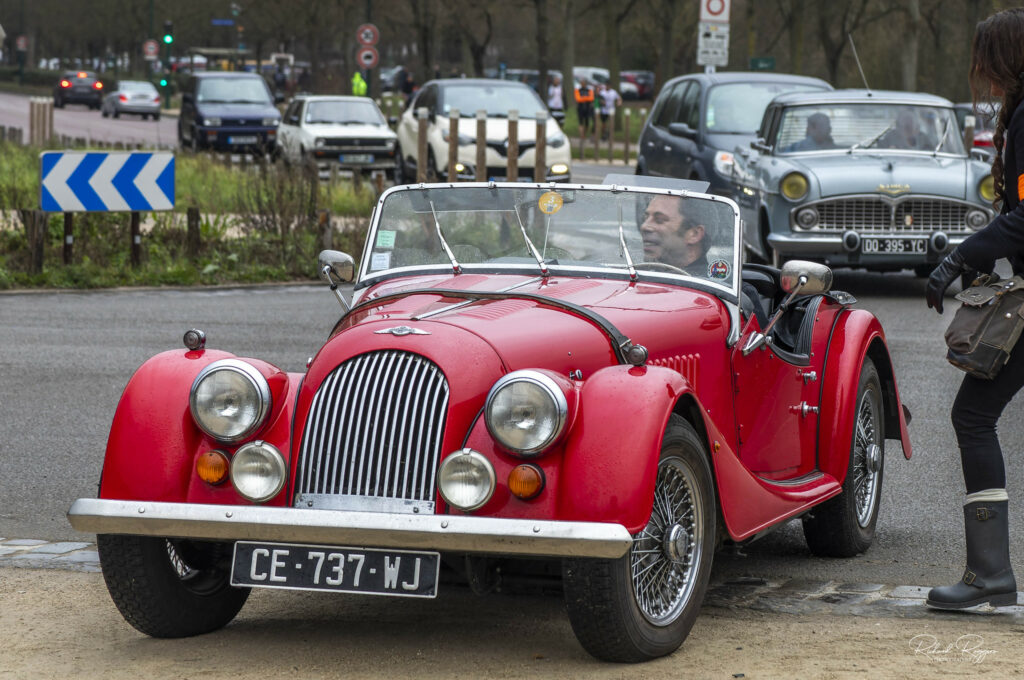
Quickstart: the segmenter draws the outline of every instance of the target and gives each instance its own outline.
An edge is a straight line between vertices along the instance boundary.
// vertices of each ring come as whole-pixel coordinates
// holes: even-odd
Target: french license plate
[[[924,239],[867,237],[862,239],[861,249],[864,254],[926,254],[926,242]]]
[[[237,586],[329,591],[410,597],[436,598],[439,575],[439,552],[403,551],[315,545],[250,542],[240,541],[235,544],[230,584]]]
[[[254,144],[258,143],[259,139],[258,137],[253,135],[254,136],[228,136],[228,143],[237,145],[250,144]]]
[[[339,158],[340,163],[364,164],[374,162],[374,154],[342,154]]]

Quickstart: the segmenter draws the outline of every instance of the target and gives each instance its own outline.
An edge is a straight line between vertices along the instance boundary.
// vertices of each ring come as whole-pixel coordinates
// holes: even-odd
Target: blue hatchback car
[[[196,151],[207,149],[226,151],[271,153],[276,145],[278,128],[281,117],[269,88],[263,78],[256,73],[208,72],[191,75],[184,88],[178,127],[178,140],[181,147]]]
[[[738,145],[746,147],[753,141],[768,103],[779,93],[805,91],[825,91],[833,89],[826,81],[817,78],[785,74],[761,72],[718,72],[714,73],[695,73],[677,77],[664,84],[652,108],[639,139],[636,174],[672,177],[710,182],[709,192],[731,197],[733,150]]]

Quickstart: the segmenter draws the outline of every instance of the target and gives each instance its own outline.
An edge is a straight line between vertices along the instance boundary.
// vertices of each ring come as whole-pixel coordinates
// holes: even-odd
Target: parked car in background
[[[975,120],[973,143],[973,147],[982,150],[989,159],[994,155],[993,136],[1000,107],[998,103],[984,104],[976,112],[973,103],[958,103],[954,105],[958,122],[962,131],[966,128],[965,124],[967,116],[973,116]]]
[[[401,88],[401,83],[397,83],[395,80],[399,74],[403,72],[403,68],[400,64],[396,66],[386,67],[381,68],[379,72],[380,83],[382,92],[399,92]]]
[[[302,372],[287,373],[268,362],[209,347],[201,330],[186,331],[184,347],[150,357],[127,383],[111,425],[97,498],[77,499],[67,514],[74,529],[94,533],[105,584],[124,619],[144,634],[167,639],[209,633],[233,621],[253,588],[308,590],[311,599],[367,595],[434,599],[470,588],[479,594],[560,577],[568,619],[581,645],[598,659],[637,663],[670,654],[684,642],[699,613],[720,542],[746,542],[798,517],[813,555],[848,558],[871,547],[882,497],[885,439],[901,442],[905,458],[912,451],[885,335],[878,320],[846,294],[830,290],[832,273],[821,264],[792,262],[779,269],[741,266],[738,212],[732,200],[700,192],[706,184],[617,175],[601,186],[524,183],[402,185],[384,192],[373,213],[358,271],[351,255],[323,250],[315,267],[343,304],[338,322]],[[676,267],[649,238],[663,217],[678,223],[682,215],[695,216],[708,238],[707,265],[693,274]],[[474,634],[473,644],[497,645],[515,631],[498,623]],[[357,631],[367,609],[352,605],[339,625]],[[295,626],[279,619],[258,624],[260,636]],[[426,626],[451,608],[417,607]],[[252,623],[214,643],[225,646],[252,633]],[[338,286],[356,279],[351,306]]]
[[[342,170],[366,174],[375,170],[387,171],[390,176],[395,172],[397,137],[373,99],[366,97],[344,96],[297,96],[290,103],[284,114],[278,132],[276,154],[290,162],[315,162],[322,173],[329,173],[332,166]]]
[[[653,71],[641,70],[627,70],[621,72],[620,76],[622,80],[627,81],[635,85],[637,89],[637,98],[645,100],[653,98],[655,81],[655,75]]]
[[[103,99],[101,110],[103,117],[112,116],[117,119],[122,113],[140,115],[143,120],[151,117],[155,120],[159,120],[160,114],[161,98],[155,86],[147,81],[139,81],[125,80],[119,82],[116,90],[107,94]]]
[[[925,277],[950,250],[991,220],[994,193],[989,164],[970,157],[964,147],[953,106],[948,100],[932,95],[902,92],[842,90],[829,92],[795,93],[777,96],[766,109],[757,139],[747,148],[738,148],[734,166],[734,191],[745,224],[744,243],[753,256],[780,263],[790,258],[811,259],[836,267],[857,267],[879,271],[913,268],[917,274]]]
[[[277,130],[281,116],[265,80],[259,74],[238,72],[205,72],[192,74],[186,82],[182,95],[181,111],[178,123],[178,142],[181,147],[197,151],[208,149],[224,151],[272,153],[276,144]]]
[[[95,72],[82,70],[76,71],[66,71],[62,73],[54,87],[53,94],[55,108],[62,108],[67,104],[85,104],[91,109],[99,109],[102,103],[103,95],[103,83]]]
[[[746,147],[755,137],[766,106],[777,94],[793,91],[822,91],[832,89],[828,82],[815,78],[784,74],[756,72],[692,73],[669,80],[662,88],[643,127],[638,142],[636,174],[696,179],[710,182],[712,193],[732,197],[732,177],[733,149],[738,146]]]
[[[429,178],[448,177],[448,155],[450,111],[456,108],[460,114],[457,165],[451,174],[462,179],[473,179],[476,174],[476,111],[486,110],[486,177],[499,180],[507,176],[509,111],[518,110],[519,122],[517,128],[519,148],[518,164],[519,176],[524,180],[532,180],[534,175],[536,128],[536,113],[548,111],[546,105],[534,90],[524,83],[489,79],[459,79],[430,80],[420,88],[400,119],[398,125],[399,162],[398,169],[400,181],[413,181],[416,176],[418,128],[417,110],[424,107],[428,112],[426,173]],[[546,123],[546,176],[549,181],[570,181],[571,156],[569,142],[556,121],[549,117]]]
[[[592,67],[578,66],[573,68],[574,87],[578,87],[580,81],[585,79],[592,84],[610,85],[610,73],[608,69],[599,67]],[[638,86],[632,82],[620,79],[620,86],[618,92],[623,99],[633,100],[638,98]]]

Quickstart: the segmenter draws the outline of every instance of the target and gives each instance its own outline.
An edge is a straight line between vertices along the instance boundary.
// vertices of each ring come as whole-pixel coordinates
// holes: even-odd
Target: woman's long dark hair
[[[969,80],[976,111],[982,101],[991,101],[993,86],[1003,93],[1001,104],[993,137],[993,145],[996,152],[992,165],[995,193],[994,207],[1006,200],[1003,152],[1006,129],[1015,110],[1024,95],[1024,7],[999,11],[978,24],[973,42]]]

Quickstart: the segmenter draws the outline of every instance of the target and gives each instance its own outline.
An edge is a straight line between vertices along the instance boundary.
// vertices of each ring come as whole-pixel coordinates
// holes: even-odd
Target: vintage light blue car
[[[911,268],[924,277],[947,252],[992,219],[993,184],[989,165],[965,149],[951,101],[932,95],[889,91],[839,90],[826,92],[782,94],[772,100],[765,112],[757,140],[747,148],[736,148],[733,180],[735,197],[741,209],[745,247],[749,256],[777,263],[792,258],[818,260],[832,267],[856,267],[881,271]]]

